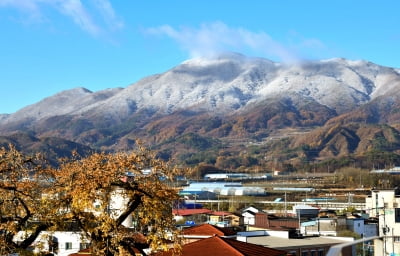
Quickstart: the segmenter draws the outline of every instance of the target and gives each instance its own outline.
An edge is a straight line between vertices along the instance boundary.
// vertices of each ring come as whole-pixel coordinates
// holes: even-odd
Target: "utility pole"
[[[383,226],[382,230],[383,234],[383,255],[385,256],[387,254],[386,247],[386,238],[387,240],[386,236],[388,227],[386,226],[385,211],[386,210],[385,207],[384,199],[382,196],[383,210]]]
[[[287,193],[285,190],[284,195],[284,205],[285,217],[287,217]]]

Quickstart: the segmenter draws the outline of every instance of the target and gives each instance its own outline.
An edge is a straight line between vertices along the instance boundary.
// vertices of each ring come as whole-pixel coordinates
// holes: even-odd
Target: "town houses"
[[[332,247],[353,242],[359,239],[381,237],[381,239],[374,239],[341,249],[342,255],[396,255],[399,249],[400,225],[398,209],[400,195],[398,188],[379,190],[374,188],[366,199],[364,211],[339,213],[337,210],[319,208],[308,204],[296,205],[283,215],[254,206],[238,209],[232,212],[221,210],[209,209],[200,203],[182,198],[172,209],[173,217],[180,232],[182,246],[181,255],[275,255],[322,256],[327,255]],[[34,244],[32,250],[37,253],[42,252],[65,256],[72,255],[90,255],[90,241],[81,237],[71,226],[71,230],[51,232],[43,232]],[[135,217],[130,215],[124,223],[127,229],[135,227]],[[149,255],[171,255],[172,251],[162,252],[153,251],[149,248],[144,251]],[[116,202],[123,202],[122,193],[116,192],[112,200]],[[122,203],[113,203],[114,211],[118,212],[117,207],[124,207]]]

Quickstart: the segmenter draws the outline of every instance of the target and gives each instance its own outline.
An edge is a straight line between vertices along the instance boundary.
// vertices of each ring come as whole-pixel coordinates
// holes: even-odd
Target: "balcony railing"
[[[384,240],[382,239],[387,238],[389,237],[381,236],[372,236],[374,237],[369,237],[360,239],[350,242],[339,244],[331,247],[326,255],[327,256],[348,256],[343,254],[342,253],[343,249],[347,247],[353,246],[358,244],[363,243],[363,245],[367,242],[372,241],[377,239]],[[368,255],[365,251],[363,246],[361,254],[356,254],[359,255]],[[385,254],[388,255],[390,254]]]

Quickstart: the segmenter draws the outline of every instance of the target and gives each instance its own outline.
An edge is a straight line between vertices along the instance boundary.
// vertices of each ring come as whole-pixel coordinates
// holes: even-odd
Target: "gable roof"
[[[223,228],[215,226],[208,224],[202,224],[196,226],[190,227],[183,230],[182,232],[184,235],[201,236],[216,236],[214,235],[223,236],[229,236],[236,235],[236,232],[231,229],[227,228]]]
[[[182,252],[181,256],[201,256],[205,255],[222,256],[263,256],[261,255],[270,256],[283,256],[288,254],[284,251],[270,248],[258,245],[243,242],[232,239],[224,238],[218,236],[214,236],[209,238],[200,240],[187,244],[182,247]],[[173,251],[169,251],[153,254],[156,256],[171,256]]]
[[[242,212],[249,212],[256,213],[261,212],[263,211],[253,206],[250,206],[242,210]]]

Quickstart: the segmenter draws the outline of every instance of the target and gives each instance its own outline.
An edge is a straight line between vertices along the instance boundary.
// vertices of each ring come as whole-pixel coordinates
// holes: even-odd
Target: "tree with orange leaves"
[[[22,154],[13,146],[11,145],[7,148],[0,148],[0,244],[0,255],[5,255],[8,253],[27,248],[32,244],[41,231],[46,230],[52,226],[52,223],[48,221],[49,214],[40,199],[42,192],[48,188],[48,182],[51,177],[50,173],[46,171],[44,159],[39,155],[29,157]],[[27,229],[31,231],[25,236],[21,242],[17,243],[13,240],[16,234]],[[33,221],[40,216],[41,222]]]
[[[73,159],[63,159],[58,168],[51,169],[37,168],[34,173],[43,173],[52,178],[43,183],[40,176],[32,180],[32,186],[37,192],[32,196],[37,205],[30,210],[31,215],[26,222],[32,221],[35,216],[43,227],[36,230],[57,230],[64,229],[67,224],[73,223],[86,239],[91,240],[91,249],[92,255],[134,255],[134,250],[138,250],[145,256],[144,248],[158,249],[170,247],[169,240],[178,241],[171,211],[172,203],[177,197],[177,192],[167,184],[166,180],[172,179],[176,171],[163,162],[155,158],[153,154],[140,146],[137,151],[129,153],[94,153],[86,158],[77,156]],[[12,236],[22,229],[14,228],[9,230],[6,224],[0,228],[7,231]],[[1,216],[9,216],[10,222],[14,216],[2,209]],[[11,239],[0,241],[10,248],[17,246],[9,246]],[[0,187],[1,191],[7,191],[4,181]],[[4,161],[14,165],[10,159]],[[12,174],[1,171],[8,176]],[[15,168],[16,173],[22,171]],[[175,243],[176,248],[179,248],[179,244]],[[16,180],[18,184],[22,180]],[[10,194],[9,198],[14,200]]]

